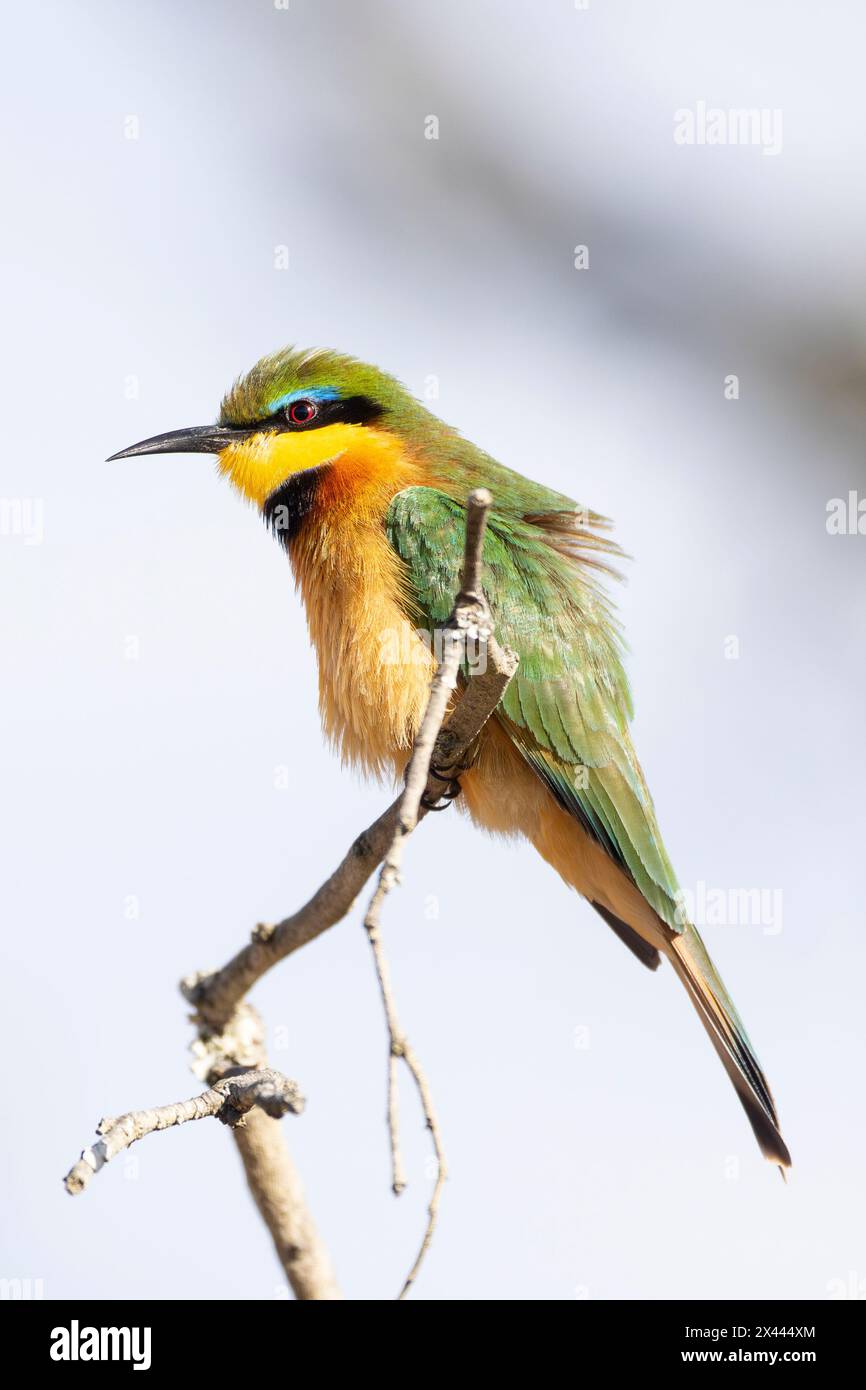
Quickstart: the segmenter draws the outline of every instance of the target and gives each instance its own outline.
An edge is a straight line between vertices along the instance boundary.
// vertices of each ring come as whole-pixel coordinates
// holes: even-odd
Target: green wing
[[[501,510],[491,514],[484,546],[484,589],[494,615],[498,640],[518,652],[520,665],[497,714],[520,751],[557,799],[628,873],[660,917],[677,932],[683,930],[676,917],[677,882],[658,829],[652,802],[629,737],[630,697],[622,660],[622,641],[608,601],[594,574],[592,556],[579,560],[560,542],[566,528],[561,509],[527,519]],[[459,500],[435,489],[416,486],[394,497],[385,521],[388,538],[407,566],[414,620],[430,631],[447,621],[458,588],[464,541],[465,509]]]

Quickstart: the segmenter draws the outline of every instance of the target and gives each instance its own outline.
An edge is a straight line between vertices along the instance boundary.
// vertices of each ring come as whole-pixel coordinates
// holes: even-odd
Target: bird
[[[425,708],[435,661],[435,637],[447,621],[460,583],[467,498],[478,487],[493,495],[482,555],[483,589],[499,641],[518,654],[518,670],[456,779],[457,802],[480,828],[509,837],[522,837],[582,896],[638,960],[652,971],[666,958],[688,994],[744,1108],[762,1153],[784,1172],[791,1162],[769,1085],[733,1001],[687,913],[630,733],[633,705],[624,662],[624,641],[607,582],[621,553],[605,517],[501,464],[437,417],[389,373],[333,350],[288,347],[262,358],[227,391],[216,423],[162,433],[117,452],[110,460],[175,452],[213,454],[220,473],[260,514],[287,554],[317,656],[320,712],[324,733],[348,764],[378,776],[403,774]]]

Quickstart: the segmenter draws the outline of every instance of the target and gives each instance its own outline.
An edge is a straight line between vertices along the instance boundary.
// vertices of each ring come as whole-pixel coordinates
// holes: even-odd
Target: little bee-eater
[[[627,726],[632,710],[619,630],[600,580],[617,546],[605,535],[606,520],[496,462],[425,409],[390,375],[335,352],[286,350],[260,360],[225,396],[218,423],[155,436],[112,457],[192,451],[216,454],[219,470],[261,513],[284,546],[301,593],[319,665],[320,708],[324,730],[347,760],[375,773],[402,771],[420,722],[435,661],[435,635],[447,620],[459,585],[467,494],[481,486],[494,496],[484,547],[484,586],[499,641],[517,651],[520,667],[459,780],[463,804],[474,822],[490,831],[525,836],[650,970],[666,956],[684,985],[747,1113],[764,1156],[785,1168],[790,1162],[767,1081],[740,1018],[695,928],[684,918],[682,899]]]

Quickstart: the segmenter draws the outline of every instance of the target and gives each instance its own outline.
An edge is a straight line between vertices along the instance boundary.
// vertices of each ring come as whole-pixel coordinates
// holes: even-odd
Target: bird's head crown
[[[234,383],[222,402],[220,424],[232,428],[249,428],[257,424],[271,427],[284,425],[311,428],[338,422],[364,423],[377,419],[386,429],[416,404],[398,380],[373,366],[328,349],[305,350],[289,347],[263,358]]]

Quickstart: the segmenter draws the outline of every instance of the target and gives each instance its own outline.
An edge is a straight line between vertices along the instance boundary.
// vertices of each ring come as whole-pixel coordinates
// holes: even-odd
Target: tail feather
[[[783,1172],[791,1163],[790,1154],[780,1132],[775,1106],[768,1084],[741,1020],[696,930],[688,925],[682,933],[669,942],[668,954],[673,966],[686,988],[741,1101],[764,1156],[779,1165]]]

